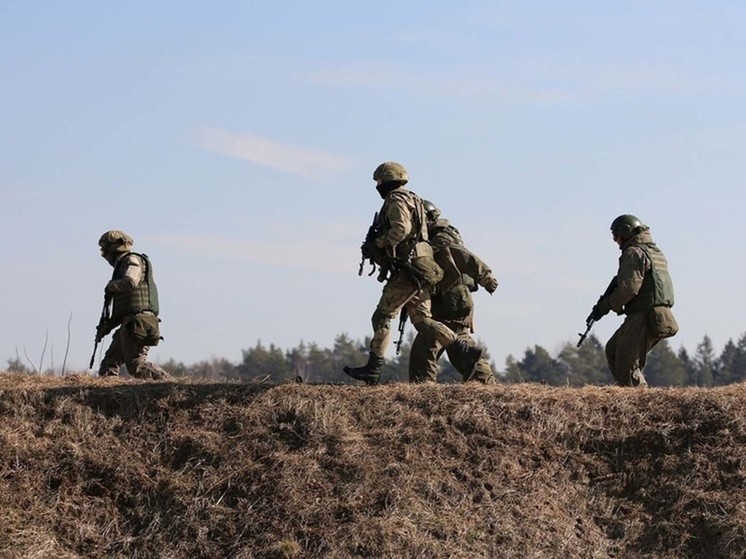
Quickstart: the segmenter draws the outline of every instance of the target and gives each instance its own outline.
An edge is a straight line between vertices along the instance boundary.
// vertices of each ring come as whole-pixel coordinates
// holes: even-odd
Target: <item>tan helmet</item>
[[[111,252],[127,252],[130,250],[134,243],[133,239],[125,233],[119,230],[109,230],[102,235],[99,240],[98,243],[102,253],[103,254]]]
[[[390,182],[398,182],[404,185],[409,181],[409,176],[404,166],[396,162],[383,162],[375,170],[373,174],[373,180],[378,181],[380,180],[383,185]]]

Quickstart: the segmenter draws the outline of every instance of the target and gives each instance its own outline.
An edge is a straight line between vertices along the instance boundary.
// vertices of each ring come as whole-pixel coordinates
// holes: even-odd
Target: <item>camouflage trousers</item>
[[[381,297],[372,317],[373,335],[370,344],[370,352],[379,357],[383,357],[391,341],[391,322],[398,314],[402,307],[406,305],[408,315],[412,324],[418,332],[436,340],[443,346],[448,346],[458,339],[456,334],[443,324],[432,319],[429,287],[418,289],[406,271],[402,271],[385,283]]]
[[[647,313],[643,311],[632,313],[626,316],[625,320],[608,341],[605,348],[605,352],[609,368],[617,384],[621,386],[648,386],[643,373],[648,352],[662,339],[649,330],[647,318]]]
[[[488,361],[483,357],[479,359],[471,377],[467,378],[469,366],[464,360],[463,356],[460,352],[448,350],[433,337],[418,333],[412,344],[409,360],[409,379],[411,383],[437,382],[438,361],[445,350],[451,363],[461,374],[465,381],[476,381],[486,384],[495,384],[494,374]],[[448,321],[444,322],[458,337],[471,339],[471,330],[469,326],[461,323]]]
[[[134,378],[147,379],[165,379],[170,378],[169,374],[156,364],[147,361],[148,347],[132,335],[131,330],[125,324],[114,332],[111,344],[105,353],[99,368],[99,376],[118,376],[121,365],[125,365],[129,374]]]

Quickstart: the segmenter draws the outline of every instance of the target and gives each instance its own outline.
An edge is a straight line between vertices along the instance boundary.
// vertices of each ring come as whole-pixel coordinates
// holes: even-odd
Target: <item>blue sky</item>
[[[491,265],[501,284],[494,296],[477,293],[477,332],[501,369],[506,357],[539,343],[553,353],[582,330],[588,311],[615,271],[618,254],[607,227],[620,213],[634,213],[647,223],[669,260],[677,296],[675,311],[682,331],[670,342],[693,351],[706,333],[718,349],[744,332],[743,262],[738,242],[743,224],[746,67],[746,6],[740,2],[632,1],[615,3],[458,1],[352,3],[346,2],[4,2],[0,3],[0,203],[3,207],[0,288],[0,360],[25,351],[37,362],[47,333],[60,366],[72,314],[68,369],[86,367],[109,268],[98,254],[97,239],[106,229],[124,229],[153,260],[160,291],[165,342],[152,350],[153,359],[192,362],[216,356],[236,361],[259,340],[290,349],[302,340],[328,346],[339,332],[361,339],[370,333],[370,317],[381,290],[373,278],[357,277],[360,239],[380,202],[370,175],[379,162],[396,159],[409,169],[413,191],[436,203],[461,232],[469,247]],[[604,341],[622,321],[610,315],[593,330]]]

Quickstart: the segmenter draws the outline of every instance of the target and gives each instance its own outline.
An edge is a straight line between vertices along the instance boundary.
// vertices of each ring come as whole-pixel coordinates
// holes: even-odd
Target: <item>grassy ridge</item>
[[[236,557],[454,557],[659,557],[746,558],[746,384],[716,389],[553,388],[539,385],[441,386],[390,385],[375,387],[235,384],[186,381],[163,383],[95,379],[85,376],[60,378],[0,375],[0,557]]]

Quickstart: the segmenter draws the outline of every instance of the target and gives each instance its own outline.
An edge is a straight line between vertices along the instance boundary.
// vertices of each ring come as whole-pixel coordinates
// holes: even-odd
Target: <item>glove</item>
[[[110,333],[113,328],[110,326],[108,322],[98,325],[96,329],[96,342],[99,342]]]
[[[595,321],[598,321],[610,312],[610,307],[608,299],[601,299],[597,304],[593,306],[592,311],[589,318],[591,318]]]
[[[483,286],[488,293],[493,294],[498,286],[498,282],[496,278],[491,274],[489,274],[483,279],[482,284]]]

